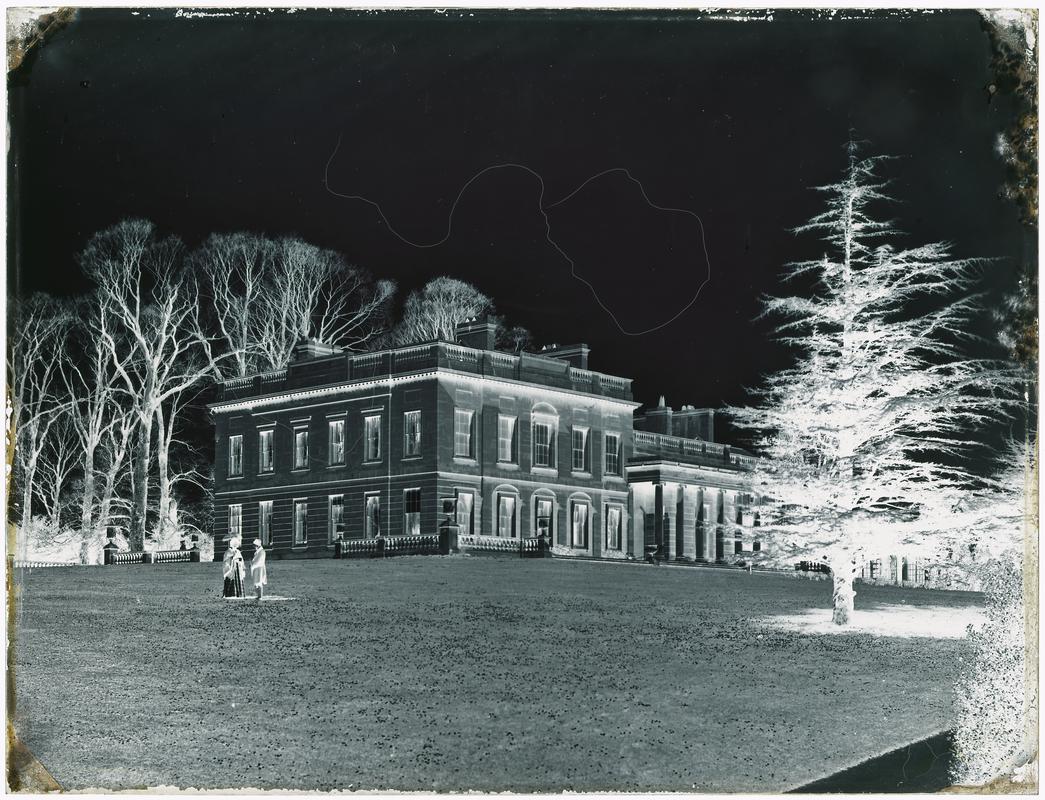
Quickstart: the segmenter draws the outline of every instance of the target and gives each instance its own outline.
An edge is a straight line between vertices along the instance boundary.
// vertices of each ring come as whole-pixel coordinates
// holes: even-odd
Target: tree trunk
[[[833,589],[833,613],[832,619],[835,625],[844,626],[850,624],[854,608],[855,593],[854,586],[855,569],[846,564],[836,568],[832,567]]]
[[[22,508],[19,535],[17,545],[18,559],[27,560],[29,534],[32,521],[32,482],[35,470],[27,468],[24,473],[25,484],[22,488]]]
[[[96,473],[94,466],[94,454],[93,449],[85,454],[81,502],[81,514],[80,531],[85,541],[89,539],[94,527],[95,493]]]
[[[147,421],[143,420],[132,462],[132,500],[129,524],[129,546],[132,551],[144,550],[144,544],[148,505],[148,477],[150,462],[151,428],[151,414]]]
[[[156,413],[157,433],[157,450],[156,454],[158,470],[158,509],[157,536],[159,540],[164,541],[168,532],[171,493],[169,474],[169,455],[170,437],[166,429],[163,411],[162,407],[157,407]]]

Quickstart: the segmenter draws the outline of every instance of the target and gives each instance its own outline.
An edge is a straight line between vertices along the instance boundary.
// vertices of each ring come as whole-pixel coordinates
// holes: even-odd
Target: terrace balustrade
[[[751,468],[756,461],[754,457],[723,444],[668,435],[635,430],[633,436],[633,453],[636,458],[647,456],[671,459],[684,463],[731,468],[742,470]]]
[[[292,363],[289,368],[225,381],[219,387],[219,399],[227,401],[273,394],[292,389],[312,388],[353,381],[407,375],[441,368],[483,376],[536,383],[550,387],[603,395],[611,398],[631,400],[631,380],[574,367],[563,360],[535,354],[516,355],[482,350],[444,342],[436,342],[409,347],[361,354],[343,354]]]

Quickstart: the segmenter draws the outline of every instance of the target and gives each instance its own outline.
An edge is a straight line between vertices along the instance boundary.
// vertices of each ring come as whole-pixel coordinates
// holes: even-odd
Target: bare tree
[[[62,385],[67,401],[69,423],[78,443],[78,467],[81,474],[79,489],[79,531],[84,542],[89,545],[100,538],[105,524],[101,514],[98,490],[100,456],[112,431],[127,423],[130,412],[120,388],[120,377],[112,364],[109,350],[100,338],[90,335],[98,327],[91,317],[99,312],[98,304],[91,297],[77,305],[75,332],[82,335],[74,337],[81,345],[69,350],[59,365]],[[133,431],[133,419],[128,429]]]
[[[963,347],[976,300],[972,296],[982,261],[952,258],[944,242],[897,250],[884,239],[898,235],[892,223],[872,218],[869,207],[887,199],[885,182],[876,174],[882,158],[859,158],[852,144],[843,180],[819,189],[827,195],[827,210],[796,230],[820,232],[835,256],[790,265],[790,276],[814,276],[817,285],[811,295],[770,298],[765,312],[783,319],[778,334],[798,353],[795,365],[765,379],[758,408],[731,409],[738,424],[763,431],[758,444],[766,458],[759,474],[770,500],[763,518],[764,558],[781,560],[814,559],[829,564],[834,579],[834,622],[847,624],[854,604],[853,580],[868,555],[914,547],[938,548],[961,518],[952,512],[952,501],[972,480],[961,464],[974,431],[982,430],[1019,396],[1020,376],[1005,364],[968,358]]]
[[[57,372],[72,318],[65,304],[46,295],[35,295],[13,307],[14,334],[9,348],[8,381],[12,411],[15,477],[18,483],[21,507],[19,511],[20,532],[19,545],[23,557],[32,518],[34,489],[39,461],[48,441],[48,432],[62,408],[57,398]]]
[[[204,297],[209,301],[209,320],[215,328],[220,345],[231,357],[224,362],[224,373],[215,377],[242,377],[257,371],[260,352],[257,338],[262,327],[260,306],[272,268],[275,249],[269,240],[252,233],[212,234],[191,257],[192,266],[200,274]]]
[[[79,455],[78,438],[68,413],[55,414],[53,422],[48,426],[39,457],[32,488],[44,511],[44,520],[53,535],[61,530],[68,519],[68,510],[71,506],[69,494],[72,477],[79,467]]]
[[[495,318],[497,324],[496,345],[500,349],[513,353],[532,352],[534,347],[534,342],[532,334],[527,328],[518,325],[509,326],[501,317]]]
[[[386,328],[388,307],[396,289],[394,281],[374,281],[365,270],[346,264],[341,255],[292,238],[274,241],[252,234],[213,235],[191,259],[203,276],[221,346],[233,354],[234,375],[241,376],[260,370],[285,368],[298,341],[308,336],[350,350],[366,349]]]
[[[213,371],[213,364],[205,342],[200,341],[196,285],[182,267],[183,248],[176,238],[158,239],[151,222],[129,219],[93,236],[80,258],[87,275],[96,283],[99,314],[94,318],[95,332],[108,351],[112,364],[132,402],[137,423],[131,473],[132,499],[129,536],[132,548],[139,549],[144,546],[149,501],[149,475],[154,427],[162,417],[163,404],[193,386]],[[159,492],[159,520],[165,520],[170,499],[169,484],[161,480]],[[161,463],[167,458],[162,438],[158,455]]]
[[[456,340],[456,327],[463,321],[493,313],[494,307],[492,300],[471,284],[445,276],[432,279],[420,290],[412,292],[407,298],[402,318],[392,335],[395,343],[401,345],[437,340],[452,342]]]

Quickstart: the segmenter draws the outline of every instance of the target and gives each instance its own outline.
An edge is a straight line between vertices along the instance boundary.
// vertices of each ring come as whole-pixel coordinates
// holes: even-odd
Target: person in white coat
[[[263,547],[261,540],[256,538],[252,541],[255,548],[251,563],[251,577],[257,599],[260,601],[263,596],[264,588],[267,583],[266,552]]]

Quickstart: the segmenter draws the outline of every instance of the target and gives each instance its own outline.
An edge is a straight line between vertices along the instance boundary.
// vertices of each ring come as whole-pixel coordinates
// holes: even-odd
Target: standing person
[[[261,601],[263,597],[264,588],[267,582],[266,554],[261,540],[257,538],[253,540],[253,545],[255,549],[251,564],[251,575],[257,601]]]
[[[223,559],[224,597],[243,597],[243,580],[245,573],[245,569],[242,555],[239,550],[240,540],[237,536],[229,540],[229,546]]]

